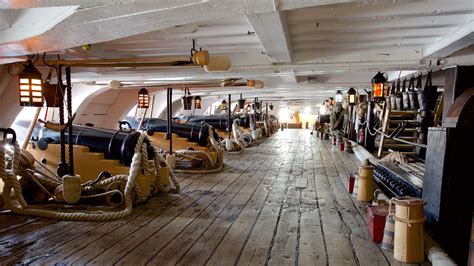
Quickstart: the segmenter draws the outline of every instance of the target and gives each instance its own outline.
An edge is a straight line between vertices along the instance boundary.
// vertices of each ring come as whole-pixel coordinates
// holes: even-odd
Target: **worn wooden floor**
[[[0,264],[20,263],[47,264],[115,264],[138,265],[144,264],[241,265],[253,264],[289,265],[387,265],[395,263],[390,253],[383,253],[377,245],[370,241],[366,227],[364,205],[357,202],[346,192],[346,176],[348,172],[356,172],[358,162],[354,155],[336,151],[328,140],[322,141],[309,134],[309,130],[286,130],[275,135],[258,146],[250,148],[240,155],[228,155],[226,159],[227,168],[222,173],[207,175],[181,176],[179,180],[184,190],[179,194],[154,196],[147,204],[137,207],[131,216],[120,220],[108,222],[60,222],[52,220],[15,216],[6,212],[0,213]]]

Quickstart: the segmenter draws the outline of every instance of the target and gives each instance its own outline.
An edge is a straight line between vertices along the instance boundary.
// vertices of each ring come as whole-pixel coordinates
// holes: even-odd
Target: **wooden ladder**
[[[408,124],[404,130],[396,137],[410,142],[416,142],[418,138],[418,135],[416,127],[417,126],[417,122],[416,118],[419,112],[417,111],[409,111],[389,110],[385,110],[384,115],[382,122],[382,132],[389,135],[397,128],[401,121],[406,121]],[[381,158],[385,155],[390,152],[389,150],[395,151],[399,151],[407,155],[416,155],[416,146],[411,144],[402,143],[392,139],[385,137],[385,135],[381,135],[377,157]]]

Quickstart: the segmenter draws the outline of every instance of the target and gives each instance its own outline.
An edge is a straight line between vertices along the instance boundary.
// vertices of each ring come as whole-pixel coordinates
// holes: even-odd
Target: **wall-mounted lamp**
[[[44,102],[43,97],[43,86],[42,76],[40,72],[36,68],[33,64],[31,60],[28,60],[24,68],[19,75],[19,86],[20,102],[20,106],[42,107]]]

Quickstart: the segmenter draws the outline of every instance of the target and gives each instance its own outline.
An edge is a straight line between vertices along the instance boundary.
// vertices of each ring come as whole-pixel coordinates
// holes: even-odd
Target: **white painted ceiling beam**
[[[10,22],[10,26],[0,32],[0,43],[10,43],[34,37],[42,34],[53,28],[55,26],[72,15],[76,10],[78,6],[66,6],[62,7],[55,7],[41,8],[27,9],[22,11],[15,20]],[[15,14],[18,11],[14,11]]]
[[[217,72],[211,73],[203,72],[200,67],[160,68],[162,69],[141,69],[137,71],[134,69],[110,70],[102,68],[98,74],[87,79],[81,80],[93,80],[97,78],[115,79],[122,80],[144,80],[156,78],[160,78],[181,79],[186,78],[202,80],[211,79],[221,79],[231,77],[240,77],[244,78],[257,77],[275,77],[287,75],[306,75],[339,73],[343,73],[347,71],[373,71],[379,69],[385,71],[419,69],[426,66],[420,63],[420,60],[387,60],[381,61],[357,61],[341,63],[331,63],[327,62],[315,64],[306,64],[302,63],[296,64],[260,65],[249,65],[235,66],[228,72]],[[82,72],[91,72],[87,69],[77,69],[73,74],[73,76]]]
[[[344,33],[332,31],[323,31],[315,33],[300,34],[291,36],[292,43],[302,44],[306,42],[322,41],[327,40],[348,41],[352,41],[354,42],[372,40],[402,39],[425,38],[442,37],[447,33],[454,31],[456,27],[438,27],[436,28],[430,28],[421,30],[417,29],[401,29],[369,31],[364,33],[358,32],[344,32]]]
[[[296,76],[295,77],[294,72],[292,76],[291,74],[289,75],[285,75],[281,76],[281,78],[283,82],[282,84],[285,85],[291,85],[298,84],[298,80]]]
[[[287,12],[287,16],[288,24],[292,24],[299,21],[308,21],[336,19],[340,20],[349,19],[372,19],[393,18],[411,16],[415,17],[426,16],[456,14],[464,14],[474,10],[473,2],[470,0],[458,0],[454,1],[437,0],[429,1],[413,2],[390,4],[383,4],[363,5],[365,4],[320,7],[307,8],[302,10]]]
[[[146,33],[146,39],[150,40],[157,39],[167,39],[171,40],[176,39],[190,39],[194,38],[198,39],[205,38],[220,37],[224,37],[243,36],[253,31],[252,27],[246,21],[244,25],[237,25],[215,26],[197,26],[197,31],[190,33],[182,33],[168,34],[163,31],[158,31]],[[143,35],[136,35],[130,37],[116,40],[111,42],[116,43],[125,43],[134,42],[137,40],[143,40]]]
[[[154,2],[147,5],[112,5],[106,8],[98,7],[82,9],[78,11],[63,23],[59,24],[53,29],[35,39],[35,45],[28,45],[24,42],[19,42],[13,45],[9,44],[4,44],[0,45],[0,54],[12,56],[27,54],[38,52],[53,51],[79,46],[88,43],[95,43],[108,41],[120,38],[175,26],[224,17],[228,15],[229,9],[197,0],[175,1],[168,0],[166,1]],[[127,25],[125,31],[123,25]],[[63,37],[67,32],[67,38]],[[150,5],[154,7],[150,10]],[[209,10],[214,10],[210,14]]]
[[[33,1],[21,0],[8,0],[0,2],[0,9],[24,9],[29,8],[50,7],[67,6],[76,5],[80,4],[83,8],[88,7],[117,3],[117,0],[99,0],[101,1],[93,0],[83,0],[79,1],[75,0],[37,0]],[[135,2],[132,0],[120,0],[120,3]]]
[[[335,20],[331,20],[319,22],[316,18],[312,21],[301,24],[289,24],[288,28],[291,36],[300,35],[305,35],[309,33],[341,32],[345,32],[350,33],[356,31],[361,32],[365,31],[370,32],[376,30],[380,31],[383,30],[421,30],[444,27],[457,27],[466,23],[474,14],[474,13],[469,15],[444,16],[434,17],[430,19],[430,17],[423,17],[396,19],[372,20],[347,21]]]
[[[247,19],[259,38],[264,48],[272,63],[287,63],[292,62],[292,51],[290,42],[288,35],[284,14],[279,12],[270,12],[266,13],[247,15]]]
[[[345,51],[329,49],[309,50],[302,52],[295,52],[295,61],[301,63],[319,63],[324,62],[339,63],[362,62],[380,62],[398,60],[421,60],[421,48],[389,47],[383,47],[385,48],[373,49],[349,49]]]
[[[368,39],[362,40],[349,40],[345,41],[339,40],[316,41],[293,44],[294,51],[298,51],[310,49],[320,49],[324,48],[341,49],[359,49],[368,48],[391,47],[395,46],[400,47],[420,47],[425,45],[429,43],[433,43],[437,38],[412,38],[408,39],[390,39],[372,40]]]
[[[474,44],[474,18],[465,25],[461,27],[457,30],[446,36],[440,40],[435,43],[429,45],[424,49],[423,53],[423,57],[445,57],[451,55],[457,51],[467,47]]]
[[[119,57],[123,58],[128,57],[145,57],[168,56],[177,56],[188,55],[190,47],[185,47],[181,48],[177,47],[169,47],[165,48],[155,48],[143,49],[145,48],[135,49],[132,48],[128,49],[119,49],[121,50],[112,49],[102,50],[103,52],[113,54],[111,53],[115,53],[115,57]],[[202,47],[209,50],[211,55],[222,55],[238,53],[244,54],[246,52],[251,52],[258,53],[263,50],[260,44],[248,44],[246,45],[230,45],[227,47],[218,46],[214,47],[212,46]]]
[[[153,39],[146,39],[146,40],[134,42],[124,43],[115,43],[95,44],[93,49],[107,49],[112,50],[133,49],[142,49],[156,48],[189,47],[188,51],[192,46],[192,39],[167,39],[163,40]],[[224,46],[229,45],[254,44],[260,44],[258,37],[254,35],[241,35],[243,36],[225,37],[201,38],[197,39],[197,47],[224,45]]]
[[[1,10],[0,8],[0,31],[7,29],[13,25],[15,21],[18,17],[21,14],[22,10]]]
[[[388,4],[403,3],[419,1],[425,1],[423,0],[278,0],[278,4],[279,10],[289,10],[303,8],[308,7],[333,5],[342,4]]]

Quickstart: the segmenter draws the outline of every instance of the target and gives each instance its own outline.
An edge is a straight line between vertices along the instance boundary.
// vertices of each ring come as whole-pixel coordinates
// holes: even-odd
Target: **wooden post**
[[[169,154],[172,155],[172,88],[170,87],[168,88],[167,89],[167,132],[166,137],[168,141],[169,139]]]
[[[372,153],[374,151],[375,141],[375,137],[374,135],[373,137],[371,133],[375,133],[374,124],[374,119],[375,101],[370,99],[367,112],[367,124],[365,130],[365,141],[364,145],[367,151],[368,151]]]
[[[228,138],[230,141],[231,137],[232,124],[232,120],[231,103],[231,94],[229,94],[228,97]]]

